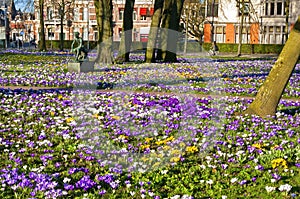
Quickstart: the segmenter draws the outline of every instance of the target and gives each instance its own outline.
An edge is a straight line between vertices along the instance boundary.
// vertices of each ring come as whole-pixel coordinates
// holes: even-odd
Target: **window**
[[[269,29],[269,33],[273,33],[274,29],[273,26],[270,26]]]
[[[48,40],[54,40],[54,33],[52,28],[48,28]]]
[[[218,4],[219,6],[218,0],[209,0],[207,6],[207,16],[212,17],[217,17],[218,15]]]
[[[53,18],[53,9],[50,7],[48,7],[47,10],[47,18],[48,20],[52,20]]]
[[[282,15],[283,12],[282,11],[283,5],[282,7],[283,3],[282,2],[278,2],[280,3],[277,3],[277,15]]]
[[[265,0],[265,15],[274,16],[281,16],[285,15],[284,10],[284,1],[286,0]]]
[[[86,8],[83,8],[83,19],[81,20],[86,21],[88,20],[88,8],[84,7]]]
[[[264,43],[269,44],[284,44],[285,40],[285,26],[274,26],[270,25],[272,26],[264,26],[265,31],[264,34]]]
[[[137,13],[135,9],[133,12],[133,17],[132,15],[133,20],[137,20]]]
[[[281,26],[276,26],[276,33],[280,33],[281,31]]]
[[[78,21],[79,19],[79,8],[74,8],[74,21]]]
[[[73,32],[73,36],[74,38],[74,33],[77,32],[79,32],[79,28],[78,27],[74,27]]]
[[[270,15],[274,15],[275,11],[274,13],[275,9],[275,5],[276,4],[272,3],[270,5]]]
[[[88,40],[88,28],[86,27],[84,27],[83,34],[83,38],[82,36],[83,40]]]
[[[98,32],[94,32],[94,40],[97,41],[98,39]]]
[[[250,27],[248,26],[244,26],[242,29],[242,43],[249,43],[250,41]],[[235,34],[236,32],[235,39],[236,43],[240,42],[239,41],[239,30],[240,26],[238,24],[235,28]]]
[[[215,28],[215,32],[214,36],[215,34],[215,38],[214,40],[218,43],[224,43],[226,38],[225,26],[218,26]]]
[[[122,35],[122,28],[118,28],[119,39],[117,40],[120,40]]]
[[[119,9],[119,20],[122,21],[124,17],[124,9],[122,8],[123,9]]]

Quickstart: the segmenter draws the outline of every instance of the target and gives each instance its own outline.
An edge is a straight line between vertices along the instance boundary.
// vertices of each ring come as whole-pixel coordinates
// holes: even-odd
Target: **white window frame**
[[[133,10],[133,16],[132,17],[135,22],[137,19],[137,11],[135,10]]]
[[[84,41],[87,41],[88,39],[88,28],[86,27],[84,27],[83,32],[83,37],[82,37]]]
[[[74,8],[74,21],[78,21],[79,19],[79,8]]]
[[[124,9],[119,9],[118,15],[118,19],[119,21],[123,21],[124,17]]]
[[[51,7],[47,7],[47,18],[48,20],[52,20],[53,18],[53,8]]]
[[[89,20],[88,19],[88,9],[89,8],[85,7],[83,9],[83,16],[82,20],[85,21]]]
[[[265,11],[264,15],[267,16],[285,16],[285,12],[284,7],[285,7],[284,3],[285,5],[285,0],[265,0],[264,3],[264,7]],[[278,12],[278,3],[281,3],[281,9],[280,13],[282,14],[277,14]],[[271,4],[274,4],[274,10],[272,9],[271,8]],[[272,11],[275,13],[271,14],[271,12]]]

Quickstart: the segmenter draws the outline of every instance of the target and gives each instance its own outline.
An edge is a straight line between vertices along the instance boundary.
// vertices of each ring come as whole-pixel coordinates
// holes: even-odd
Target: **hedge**
[[[267,54],[271,53],[278,54],[280,53],[284,45],[278,44],[242,44],[242,53],[250,54],[253,53],[263,54]],[[238,46],[238,44],[237,44],[218,43],[219,51],[222,52],[228,52],[230,53],[237,52]],[[188,42],[187,45],[187,53],[190,53],[199,52],[201,48],[200,49],[200,44],[197,42]],[[133,42],[132,45],[131,49],[134,50],[145,50],[147,45],[147,43],[143,42]],[[53,40],[52,43],[52,49],[58,50],[60,45],[60,44],[59,40]],[[64,49],[70,49],[72,41],[66,40],[64,42]],[[178,42],[177,49],[182,52],[184,51],[184,42]],[[205,51],[207,51],[210,49],[211,45],[210,43],[203,43],[202,46]],[[89,49],[95,49],[96,47],[96,42],[94,41],[89,41]],[[115,41],[114,43],[113,41],[113,50],[118,50],[119,45],[119,41]],[[46,43],[47,49],[51,49],[51,41],[47,40]],[[87,41],[84,41],[84,45],[87,46]]]

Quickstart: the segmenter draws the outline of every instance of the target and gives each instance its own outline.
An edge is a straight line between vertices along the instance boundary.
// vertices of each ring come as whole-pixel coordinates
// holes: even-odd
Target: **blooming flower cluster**
[[[0,89],[0,150],[0,178],[1,186],[0,197],[13,196],[17,198],[98,198],[102,196],[120,198],[234,198],[238,197],[253,198],[266,198],[297,197],[300,193],[295,185],[298,181],[300,165],[300,117],[299,113],[300,101],[281,99],[276,117],[263,119],[253,115],[237,116],[233,113],[244,110],[252,100],[235,97],[223,97],[216,99],[210,96],[192,95],[179,93],[172,87],[174,93],[130,92],[110,92],[102,90],[89,93],[85,90],[53,89],[28,90],[20,89]],[[271,68],[270,61],[236,62],[209,62],[210,67],[226,72],[226,82],[230,85],[240,86],[246,83],[255,93],[262,76]],[[64,71],[64,62],[58,67],[54,55],[51,67],[48,60],[35,71],[38,78],[43,79],[51,71],[57,71],[56,75],[62,74],[60,81],[65,81],[65,76],[75,77],[76,74],[70,74]],[[121,77],[128,75],[127,71],[133,70],[132,66],[104,72],[99,76],[92,74],[83,74],[91,79],[112,82],[123,81]],[[178,64],[174,66],[180,75],[191,78],[186,85],[175,85],[179,88],[190,90],[197,89],[198,80],[193,77],[194,66],[189,70],[188,64],[184,63],[182,69]],[[34,71],[32,64],[17,65],[10,78],[1,73],[2,83],[8,78],[17,80],[23,78],[22,70]],[[1,61],[4,69],[9,70],[16,66],[13,62]],[[290,82],[289,89],[293,90],[299,74],[295,74]],[[235,77],[242,74],[242,70],[257,74],[244,77]],[[297,96],[297,92],[290,91],[288,96]],[[58,84],[48,79],[54,85],[58,86],[67,84]]]

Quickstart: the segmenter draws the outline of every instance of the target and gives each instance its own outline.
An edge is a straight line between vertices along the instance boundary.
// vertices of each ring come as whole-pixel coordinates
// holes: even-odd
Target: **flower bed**
[[[143,84],[131,83],[129,90],[97,90],[78,87],[72,90],[62,89],[26,90],[18,89],[14,90],[0,89],[1,110],[0,121],[0,146],[1,150],[0,177],[1,185],[0,198],[173,198],[294,198],[299,196],[300,178],[300,143],[299,134],[300,116],[299,112],[300,102],[291,100],[281,100],[275,118],[262,119],[255,116],[235,116],[234,113],[245,109],[252,100],[234,97],[213,98],[208,96],[192,95],[190,86],[184,91],[174,88],[185,88],[190,82],[186,80],[182,82],[176,82],[175,86],[167,82],[172,92],[168,93],[136,92],[135,86]],[[124,76],[132,77],[133,72],[123,67],[114,71],[102,71],[103,79],[114,81],[118,88],[128,88]],[[194,70],[186,65],[173,74],[183,76]],[[228,68],[225,64],[238,65],[245,62],[217,63],[217,66]],[[97,81],[98,74],[85,74],[84,78],[93,76]],[[233,77],[224,77],[233,83],[237,84]],[[218,84],[206,88],[212,88],[218,92]],[[156,83],[150,87],[159,87]],[[257,63],[255,71],[260,67]],[[157,78],[157,81],[167,79]]]

